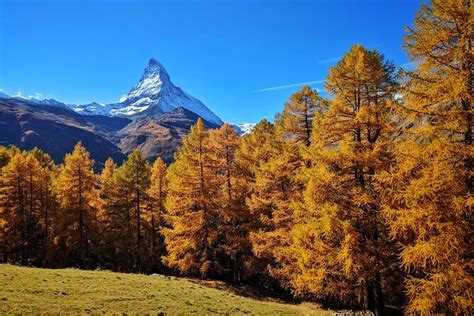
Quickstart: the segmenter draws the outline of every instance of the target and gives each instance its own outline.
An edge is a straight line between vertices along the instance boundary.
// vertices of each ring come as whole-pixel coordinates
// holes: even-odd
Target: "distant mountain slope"
[[[119,130],[123,128],[129,124],[132,120],[128,118],[117,117],[113,117],[101,115],[89,115],[84,118],[89,122],[93,123],[97,128],[101,128],[107,132],[114,132]]]
[[[184,108],[178,108],[157,118],[150,117],[142,118],[135,120],[117,133],[118,145],[122,152],[127,154],[137,148],[148,158],[155,158],[158,156],[162,157],[166,162],[171,162],[175,151],[182,144],[182,137],[188,133],[192,125],[196,123],[199,117],[198,115]],[[208,128],[215,128],[219,126],[204,120],[205,124]]]
[[[182,142],[182,138],[188,133],[192,125],[196,123],[200,116],[184,108],[180,107],[156,117],[142,117],[134,120],[124,117],[115,117],[100,115],[82,115],[70,109],[62,103],[56,101],[51,105],[33,100],[13,98],[0,98],[0,144],[5,146],[14,145],[24,149],[40,148],[51,155],[56,162],[60,163],[66,153],[70,152],[78,141],[82,142],[91,155],[99,164],[104,162],[109,156],[120,163],[126,155],[138,148],[147,159],[154,159],[159,156],[167,162],[171,162],[175,152]],[[217,128],[219,125],[203,120],[208,128]]]
[[[197,114],[207,121],[220,126],[223,123],[221,119],[206,107],[202,102],[188,94],[171,82],[170,77],[164,66],[155,59],[152,58],[139,81],[119,103],[106,105],[94,103],[83,105],[71,105],[72,109],[84,115],[97,115],[120,116],[133,118],[150,117],[156,117],[172,111],[177,108],[182,107]]]
[[[97,127],[80,115],[66,107],[54,105],[45,104],[12,98],[8,99],[0,99],[0,145],[15,145],[23,149],[30,149],[37,147],[50,154],[56,162],[62,162],[66,153],[71,152],[74,146],[77,142],[81,141],[97,162],[102,163],[110,156],[115,160],[121,162],[124,157],[119,148],[110,141],[97,130]]]

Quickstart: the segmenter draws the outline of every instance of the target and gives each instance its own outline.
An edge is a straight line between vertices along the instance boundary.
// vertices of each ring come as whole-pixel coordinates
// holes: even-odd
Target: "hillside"
[[[304,304],[296,305],[279,303],[271,300],[260,300],[239,296],[227,290],[221,290],[196,283],[190,280],[159,276],[115,273],[107,271],[85,271],[70,269],[60,269],[56,270],[20,267],[2,264],[0,268],[0,302],[0,314],[29,314],[33,313],[38,314],[46,313],[50,314],[65,313],[75,314],[92,313],[124,313],[143,314],[148,313],[158,314],[162,312],[166,314],[239,314],[270,315],[329,315],[328,311],[323,310],[312,304]]]
[[[121,162],[125,157],[118,147],[109,140],[105,134],[107,126],[104,122],[97,120],[95,124],[63,105],[52,105],[11,98],[9,99],[0,99],[0,145],[6,146],[15,145],[22,149],[29,150],[38,147],[52,156],[57,163],[61,162],[65,154],[71,151],[76,143],[80,141],[90,151],[97,162],[103,162],[109,157],[113,157],[115,161]],[[107,121],[108,125],[113,124]]]

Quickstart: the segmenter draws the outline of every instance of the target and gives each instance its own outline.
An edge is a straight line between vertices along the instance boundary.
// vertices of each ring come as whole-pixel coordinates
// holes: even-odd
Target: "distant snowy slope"
[[[19,95],[13,96],[0,92],[0,99],[11,99],[28,101],[31,104],[37,104],[55,106],[64,108],[68,108],[70,107],[61,102],[57,101],[53,99],[38,99]]]
[[[232,125],[238,134],[242,136],[245,135],[249,134],[256,125],[255,123],[242,123],[238,124]]]

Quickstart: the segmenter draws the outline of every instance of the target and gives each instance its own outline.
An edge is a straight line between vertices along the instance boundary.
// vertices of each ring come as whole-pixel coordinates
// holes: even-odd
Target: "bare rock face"
[[[166,162],[171,162],[176,149],[181,145],[182,139],[189,131],[192,125],[196,123],[199,118],[197,114],[183,108],[176,108],[173,112],[167,113],[157,118],[142,118],[135,120],[117,133],[118,145],[124,154],[128,154],[135,149],[138,148],[146,158],[153,159],[159,156]],[[215,128],[219,126],[204,120],[205,124],[208,128]]]

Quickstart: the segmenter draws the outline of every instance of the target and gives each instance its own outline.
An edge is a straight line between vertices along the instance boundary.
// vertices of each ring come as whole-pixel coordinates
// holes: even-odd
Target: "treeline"
[[[206,130],[201,119],[191,130],[168,168],[159,157],[151,166],[137,150],[119,167],[109,158],[100,174],[95,173],[88,153],[79,143],[61,166],[55,165],[48,155],[38,150],[23,152],[14,147],[0,149],[1,179],[1,243],[4,261],[26,265],[59,267],[104,268],[121,271],[164,272],[253,283],[265,287],[279,285],[291,291],[295,297],[320,300],[352,308],[367,308],[383,316],[386,306],[403,307],[408,314],[473,314],[474,281],[473,272],[473,161],[473,17],[471,0],[433,1],[431,6],[423,6],[405,40],[405,48],[413,62],[414,70],[398,70],[378,52],[356,45],[329,71],[325,86],[328,97],[324,98],[309,87],[304,87],[290,98],[275,122],[261,121],[250,134],[240,138],[229,124],[215,130]]]

